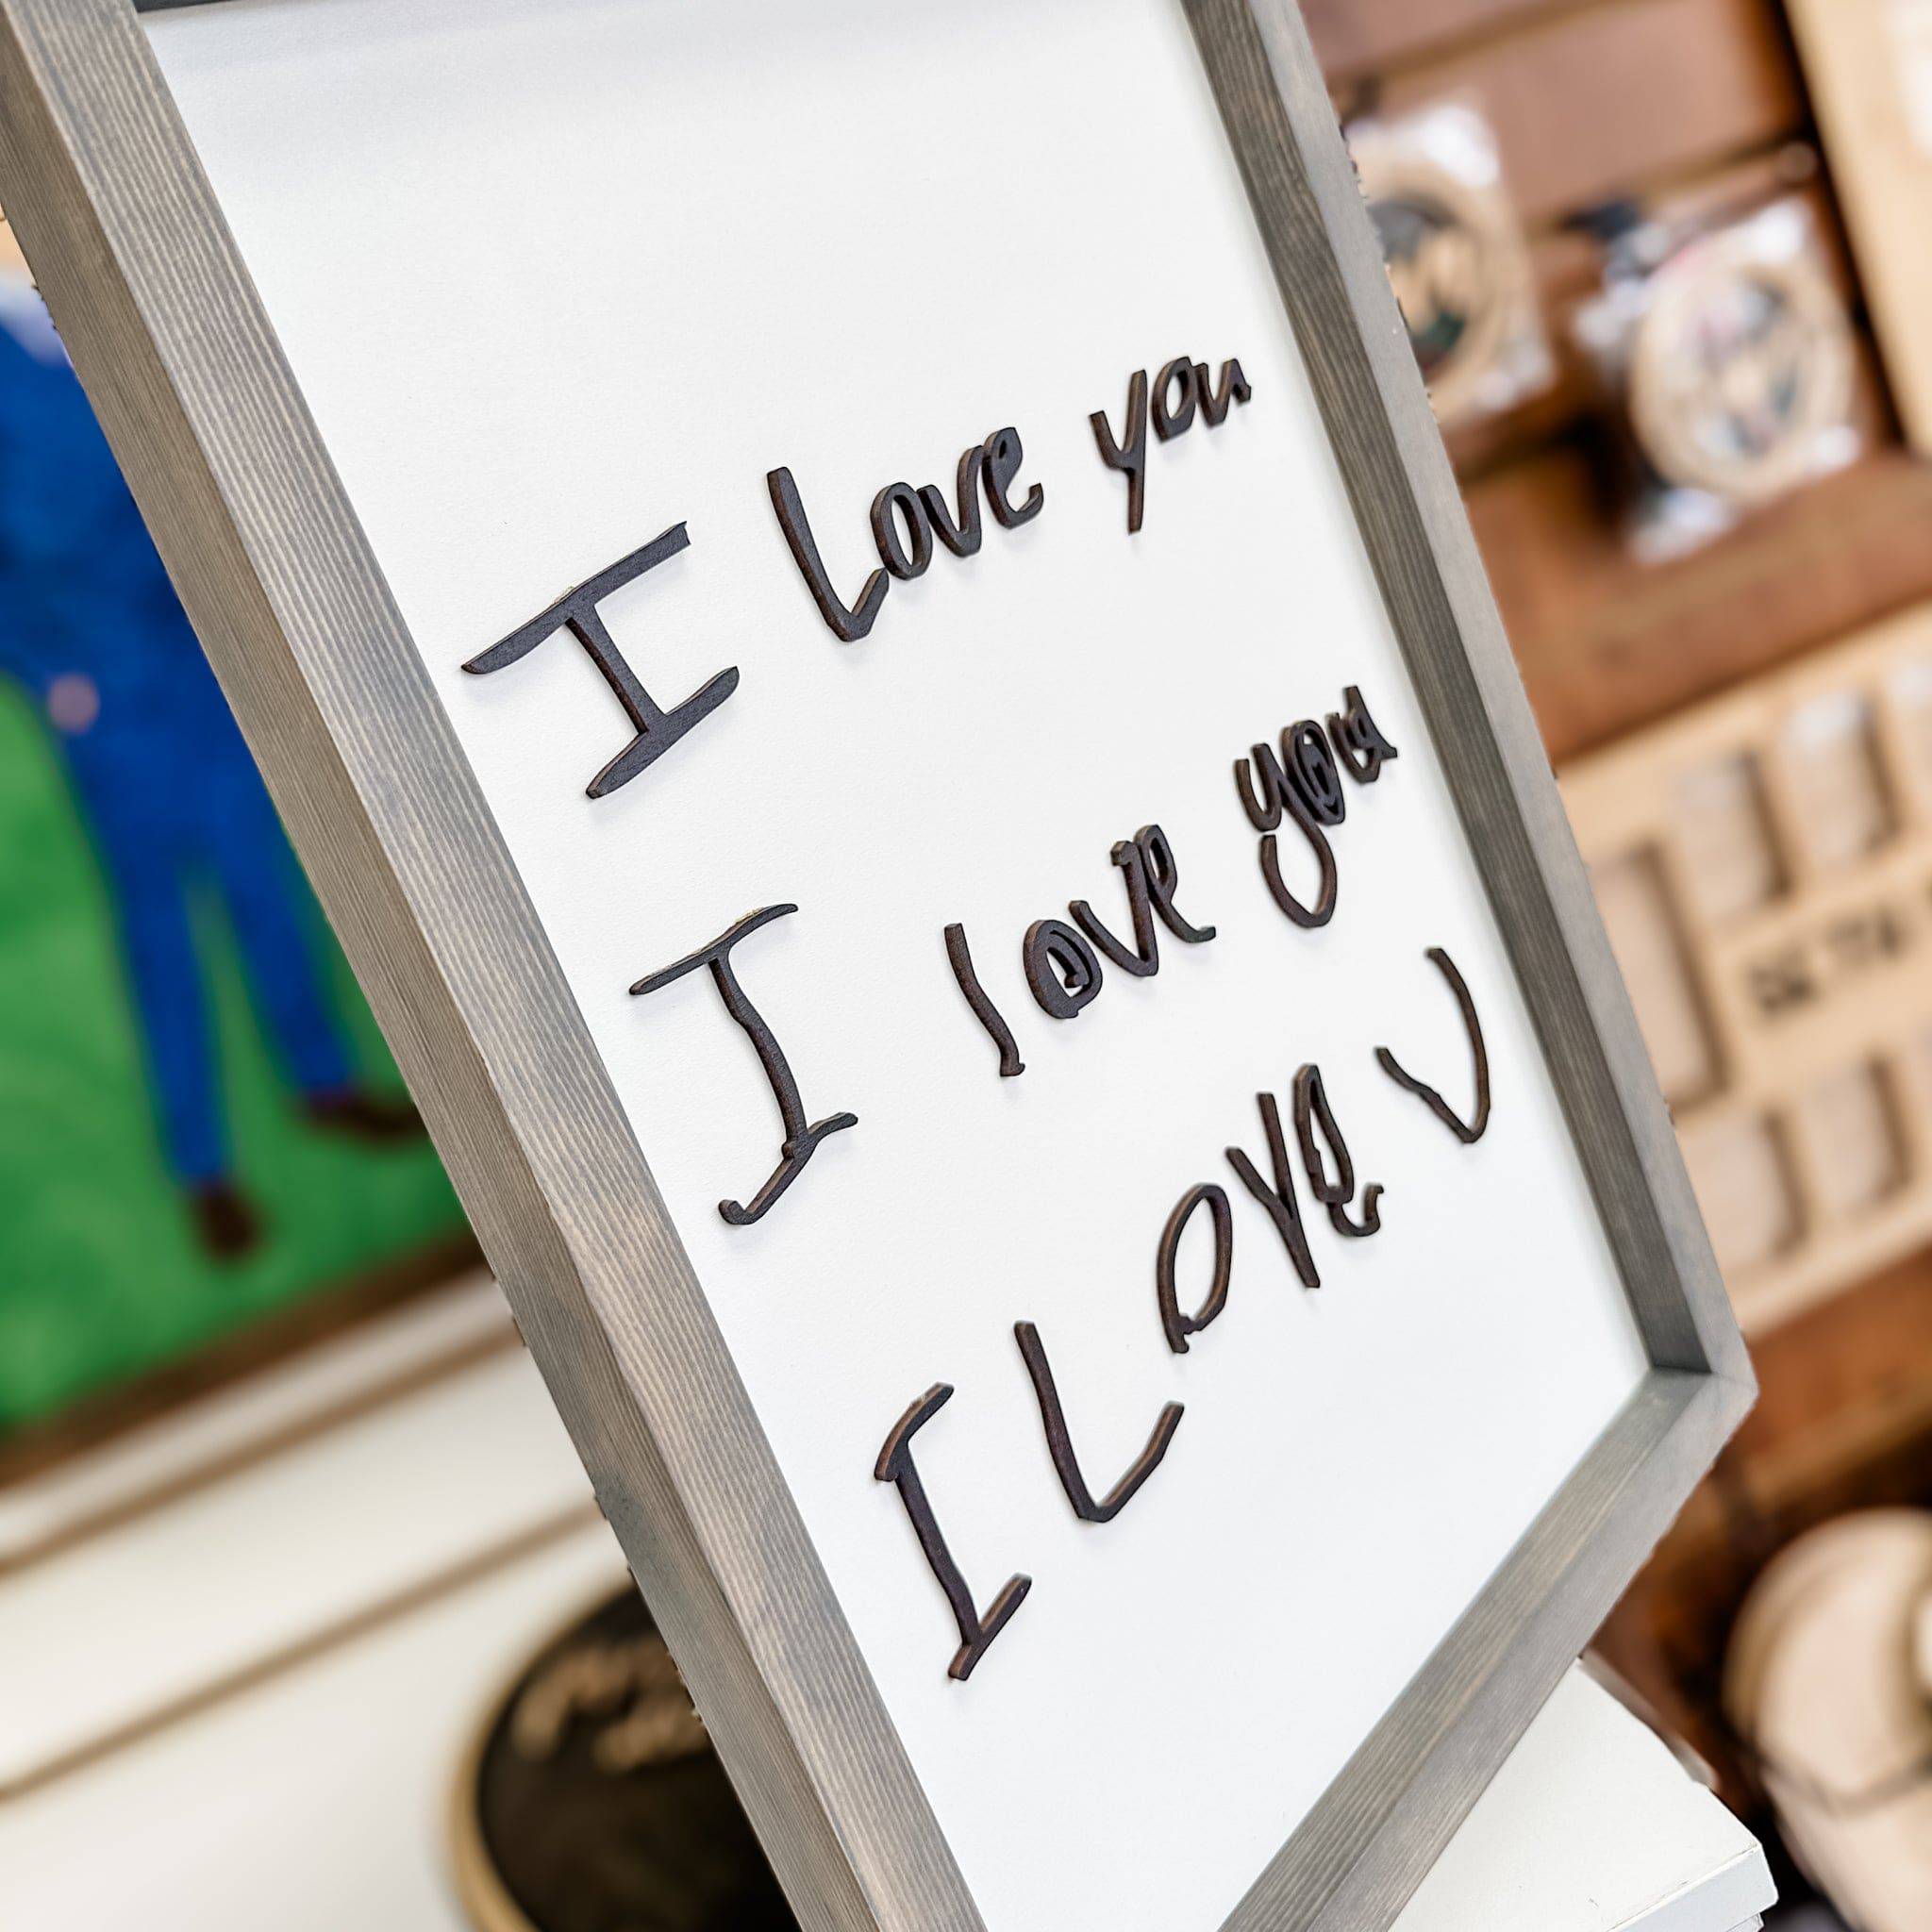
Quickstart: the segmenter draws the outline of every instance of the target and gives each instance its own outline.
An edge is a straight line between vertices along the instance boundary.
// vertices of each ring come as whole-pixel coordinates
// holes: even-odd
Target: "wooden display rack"
[[[1890,623],[1567,769],[1562,787],[1737,1307],[1747,1327],[1760,1331],[1932,1240],[1932,608]]]

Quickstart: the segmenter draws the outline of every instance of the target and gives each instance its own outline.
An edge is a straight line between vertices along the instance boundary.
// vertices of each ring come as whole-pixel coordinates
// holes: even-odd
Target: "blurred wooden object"
[[[1919,1609],[1932,1595],[1932,1511],[1891,1509],[1857,1512],[1821,1528],[1780,1554],[1753,1589],[1734,1633],[1724,1674],[1725,1707],[1740,1736],[1747,1739],[1787,1839],[1815,1879],[1853,1923],[1872,1932],[1920,1932],[1932,1919],[1932,1711],[1915,1674],[1912,1637]]]
[[[1596,242],[1572,228],[1541,232],[1532,244],[1532,270],[1540,309],[1557,368],[1551,387],[1503,414],[1454,425],[1444,436],[1474,507],[1486,475],[1516,458],[1530,455],[1591,415],[1600,396],[1598,378],[1574,333],[1578,311],[1601,291],[1601,259]],[[1820,179],[1816,153],[1800,143],[1790,143],[1727,165],[1652,197],[1653,210],[1664,223],[1679,229],[1745,214],[1787,194],[1801,193],[1849,306],[1856,302],[1853,270],[1838,228],[1836,213]],[[1876,372],[1869,361],[1860,405],[1860,425],[1889,434],[1889,420]]]
[[[1747,1328],[1758,1332],[1932,1239],[1932,608],[1752,683],[1565,772],[1563,792],[1681,1138],[1733,1299]]]
[[[1926,247],[1932,229],[1932,0],[1788,0],[1788,5],[1907,435],[1922,452],[1932,456],[1932,258]]]

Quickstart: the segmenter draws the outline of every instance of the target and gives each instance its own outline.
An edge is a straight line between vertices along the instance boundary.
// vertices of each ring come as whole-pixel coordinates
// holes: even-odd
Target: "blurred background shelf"
[[[1559,445],[1474,485],[1467,492],[1473,520],[1551,757],[1559,764],[1932,597],[1932,464],[1890,446],[1756,518],[1694,558],[1648,567],[1632,559],[1606,517],[1588,456]]]
[[[1924,250],[1932,226],[1932,4],[1920,1],[1735,0],[1303,0],[1344,123],[1377,131],[1446,103],[1474,110],[1489,129],[1548,351],[1548,377],[1488,410],[1457,410],[1444,431],[1522,671],[1690,1154],[1763,1384],[1759,1408],[1605,1632],[1604,1651],[1720,1767],[1724,1793],[1770,1828],[1749,1757],[1720,1708],[1724,1655],[1740,1608],[1763,1567],[1793,1540],[1848,1511],[1932,1504],[1932,1172],[1921,1164],[1929,1133],[1932,978],[1932,841],[1925,803],[1932,739],[1896,728],[1891,697],[1863,678],[1932,662],[1932,467],[1900,425],[1932,422],[1932,318]],[[1691,233],[1781,200],[1801,204],[1850,324],[1852,459],[1664,562],[1632,543],[1630,427],[1584,325],[1606,290],[1607,241],[1638,222]],[[1833,977],[1819,948],[1854,947],[1853,925],[1876,941],[1872,976]],[[1753,1011],[1752,989],[1776,999],[1774,966],[1791,971],[1803,995],[1789,1011]],[[1842,850],[1811,863],[1803,849],[1835,811]],[[1674,788],[1702,783],[1707,824],[1685,817]],[[1813,756],[1834,704],[1852,734]],[[1437,267],[1453,296],[1470,270],[1454,257]],[[1716,1141],[1724,1122],[1750,1129],[1728,1149]],[[1739,827],[1764,814],[1760,852]]]

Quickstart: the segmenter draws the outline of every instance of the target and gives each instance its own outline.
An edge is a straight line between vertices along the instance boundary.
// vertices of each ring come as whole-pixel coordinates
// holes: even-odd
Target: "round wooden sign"
[[[641,1598],[628,1588],[573,1622],[524,1666],[497,1702],[463,1758],[454,1796],[454,1866],[459,1899],[476,1932],[792,1932],[796,1925]]]
[[[1913,1632],[1932,1593],[1932,1513],[1894,1508],[1859,1513],[1818,1529],[1777,1558],[1753,1591],[1734,1629],[1724,1686],[1726,1713],[1752,1750],[1790,1850],[1850,1921],[1874,1932],[1918,1932],[1932,1920],[1932,1706],[1915,1668]]]
[[[1651,463],[1666,481],[1742,504],[1762,503],[1802,481],[1817,463],[1820,438],[1844,418],[1853,381],[1852,338],[1843,307],[1824,267],[1804,251],[1768,258],[1742,230],[1693,244],[1660,269],[1632,348],[1629,400],[1633,428]]]

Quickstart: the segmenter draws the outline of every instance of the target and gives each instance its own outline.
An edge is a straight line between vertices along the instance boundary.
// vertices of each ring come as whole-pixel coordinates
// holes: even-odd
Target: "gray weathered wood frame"
[[[434,1135],[602,1501],[803,1924],[830,1931],[961,1932],[983,1924],[824,1573],[568,988],[312,423],[128,0],[0,0],[0,195],[272,790]],[[1752,1378],[1624,988],[1609,956],[1317,67],[1292,0],[1184,0],[1393,624],[1452,783],[1616,1255],[1654,1369],[1636,1394],[1256,1883],[1223,1932],[1382,1932],[1750,1406]]]

